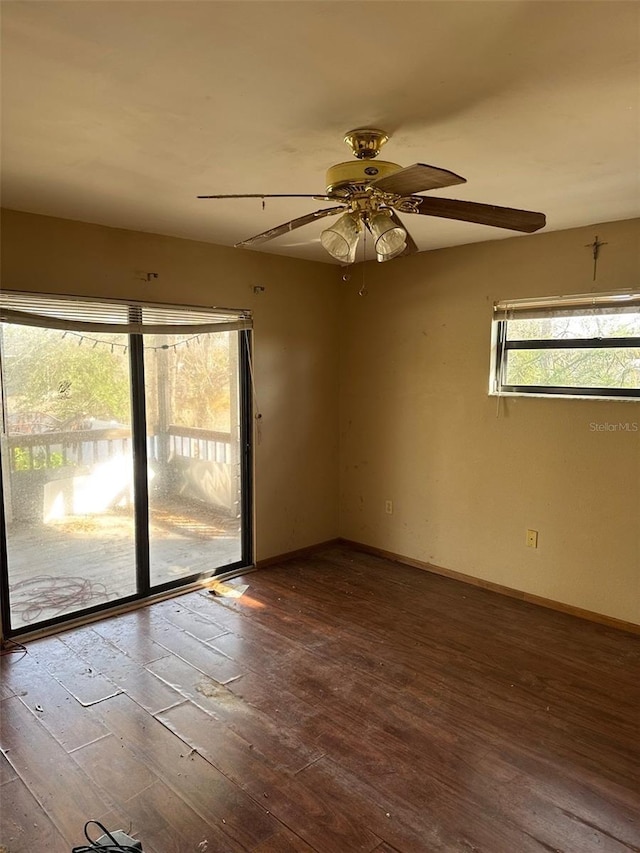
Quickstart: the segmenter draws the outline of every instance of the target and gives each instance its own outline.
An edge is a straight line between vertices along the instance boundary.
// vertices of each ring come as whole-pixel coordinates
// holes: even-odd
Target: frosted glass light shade
[[[406,246],[406,234],[405,230],[391,219],[390,213],[384,212],[378,212],[369,216],[368,221],[370,229],[374,237],[376,254],[387,260],[399,254]]]
[[[324,230],[321,235],[321,242],[323,247],[331,256],[344,263],[354,263],[361,227],[359,214],[349,212],[342,215],[331,227]]]
[[[403,242],[396,251],[390,254],[384,255],[377,253],[376,256],[378,262],[382,262],[387,261],[400,255],[405,251],[406,247],[406,242]]]

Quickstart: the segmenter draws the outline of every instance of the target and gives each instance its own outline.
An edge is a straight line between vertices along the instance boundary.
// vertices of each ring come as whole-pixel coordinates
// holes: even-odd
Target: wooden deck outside
[[[39,521],[14,522],[8,526],[8,559],[12,628],[19,628],[81,609],[134,594],[136,590],[133,517],[129,509],[115,509],[105,514],[84,516],[68,516],[63,519],[46,523]],[[151,581],[155,585],[199,573],[207,573],[241,559],[240,521],[199,502],[174,500],[155,501],[151,508],[150,531]]]
[[[136,580],[133,511],[133,465],[130,428],[79,429],[62,432],[21,432],[8,436],[3,445],[5,501],[12,629],[31,626],[41,621],[135,594]],[[236,517],[241,496],[236,444],[230,433],[168,425],[165,432],[148,435],[150,510],[149,538],[152,586],[200,573],[209,573],[241,559],[240,520]],[[92,503],[100,504],[100,510],[90,508]]]
[[[250,589],[236,601],[196,592],[28,645],[28,653],[1,657],[0,720],[0,841],[13,853],[66,853],[82,840],[83,822],[94,817],[141,840],[145,853],[294,853],[551,853],[627,853],[640,850],[638,807],[638,637],[343,548],[335,548],[307,560],[298,560],[245,576]]]

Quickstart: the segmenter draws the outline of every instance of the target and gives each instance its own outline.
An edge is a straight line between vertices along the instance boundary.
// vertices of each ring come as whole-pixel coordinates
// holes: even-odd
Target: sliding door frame
[[[129,338],[132,438],[134,511],[136,579],[136,594],[139,598],[148,596],[150,588],[149,496],[148,490],[146,409],[143,340],[143,335],[131,334]]]
[[[239,379],[240,466],[241,498],[241,546],[242,564],[254,564],[254,465],[253,432],[254,415],[253,406],[253,346],[252,330],[238,331]]]
[[[0,454],[0,641],[36,632],[41,633],[65,623],[120,609],[124,606],[191,585],[206,578],[234,573],[253,566],[254,531],[253,526],[253,401],[251,360],[252,329],[241,329],[231,333],[238,335],[237,362],[234,367],[238,372],[238,399],[231,404],[238,405],[239,419],[239,440],[241,552],[239,560],[205,574],[199,572],[157,585],[151,585],[148,476],[147,467],[148,448],[147,443],[143,334],[130,333],[128,337],[131,404],[131,429],[133,456],[133,477],[136,593],[40,621],[31,625],[13,628],[11,621],[11,610],[3,470],[6,460],[5,454]],[[8,435],[3,393],[1,438]],[[0,350],[0,371],[3,370],[2,354]],[[130,308],[133,316],[137,309],[135,305]]]

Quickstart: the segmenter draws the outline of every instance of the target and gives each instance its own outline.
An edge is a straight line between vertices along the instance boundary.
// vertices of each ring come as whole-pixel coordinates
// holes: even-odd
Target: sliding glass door
[[[0,294],[0,376],[2,396],[2,522],[0,529],[2,616],[5,634],[15,634],[136,599],[251,562],[250,505],[249,319],[244,315],[104,303],[48,302],[44,297]]]
[[[136,593],[130,391],[126,335],[93,335],[91,341],[78,335],[42,328],[3,324],[2,381],[5,421],[2,452],[9,601],[12,628],[29,627],[54,615],[62,616],[90,605],[125,598]]]
[[[146,409],[147,415],[151,585],[155,586],[210,570],[215,565],[236,563],[241,559],[242,541],[238,359],[237,333],[222,332],[199,335],[156,335],[145,338],[144,353]]]

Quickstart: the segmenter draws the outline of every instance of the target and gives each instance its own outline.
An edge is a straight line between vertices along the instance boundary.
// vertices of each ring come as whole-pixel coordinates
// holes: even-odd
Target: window
[[[607,398],[640,398],[640,292],[628,291],[497,302],[494,306],[492,360],[490,393],[581,396],[593,396]]]

